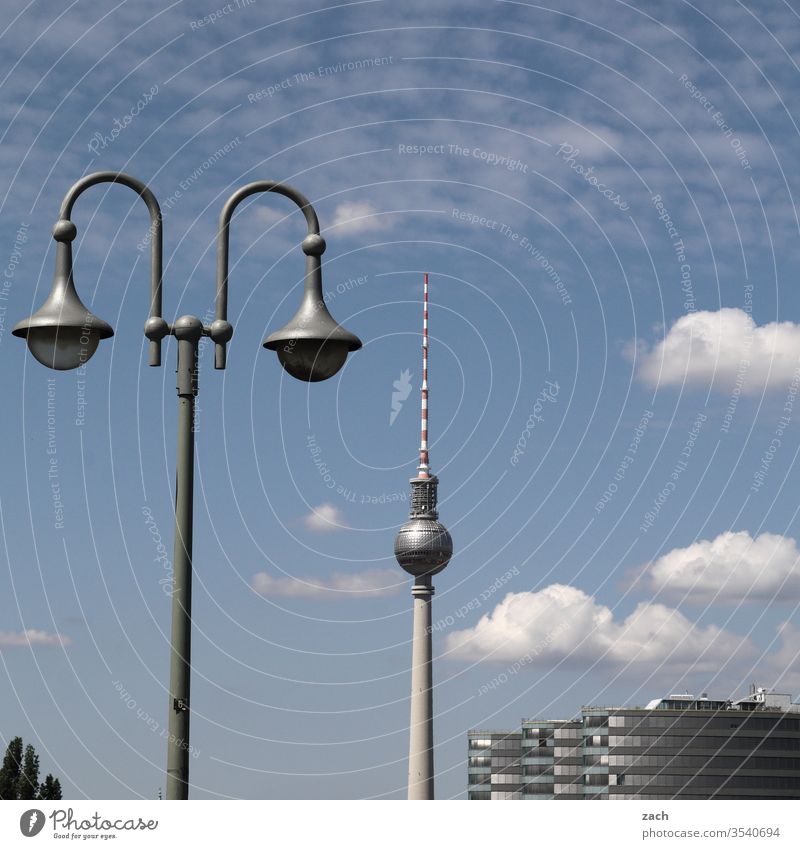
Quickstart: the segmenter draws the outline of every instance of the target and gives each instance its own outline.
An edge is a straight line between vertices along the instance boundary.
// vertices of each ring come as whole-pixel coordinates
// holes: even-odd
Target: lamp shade
[[[314,303],[305,297],[300,308],[290,322],[281,329],[267,337],[263,344],[265,348],[276,351],[283,367],[295,378],[311,382],[321,381],[335,375],[344,364],[348,353],[361,348],[361,340],[335,322],[322,299]]]
[[[334,376],[343,366],[349,352],[357,350],[362,346],[360,339],[338,324],[327,309],[322,291],[320,255],[324,249],[324,241],[317,235],[308,237],[304,242],[304,249],[307,253],[307,262],[304,294],[299,308],[293,318],[281,329],[268,336],[263,343],[265,348],[276,351],[283,368],[295,378],[310,382],[317,382]]]
[[[59,240],[57,245],[56,266],[51,293],[42,307],[30,317],[18,323],[13,329],[13,335],[26,339],[29,348],[34,357],[45,366],[58,370],[69,370],[84,364],[95,352],[101,339],[112,337],[114,332],[109,324],[91,313],[81,301],[75,288],[72,273],[71,241]]]

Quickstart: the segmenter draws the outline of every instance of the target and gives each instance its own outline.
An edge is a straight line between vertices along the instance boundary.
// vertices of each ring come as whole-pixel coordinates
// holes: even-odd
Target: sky
[[[365,342],[333,380],[297,383],[259,343],[295,313],[303,278],[303,216],[286,198],[261,194],[239,207],[231,227],[230,320],[236,326],[224,372],[202,345],[197,419],[191,777],[193,798],[404,798],[406,782],[411,645],[411,581],[393,559],[393,537],[405,520],[419,442],[422,273],[430,272],[430,457],[439,479],[440,515],[454,538],[455,557],[434,582],[433,628],[437,797],[465,798],[467,729],[513,729],[523,717],[573,718],[584,704],[635,705],[674,691],[738,698],[751,683],[800,693],[800,580],[795,479],[800,440],[800,294],[797,290],[800,10],[791,2],[511,2],[234,2],[225,4],[132,2],[9,2],[0,33],[0,262],[0,441],[0,744],[20,734],[61,781],[66,798],[154,798],[164,789],[176,422],[174,341],[165,344],[162,368],[149,368],[142,329],[149,305],[148,216],[140,199],[124,186],[95,186],[76,202],[75,282],[83,301],[116,330],[80,372],[52,373],[35,362],[10,329],[40,305],[50,288],[58,207],[71,183],[96,170],[123,170],[146,182],[160,201],[164,220],[164,316],[212,315],[217,221],[224,201],[240,186],[261,178],[289,182],[314,202],[327,243],[323,285],[332,315]]]

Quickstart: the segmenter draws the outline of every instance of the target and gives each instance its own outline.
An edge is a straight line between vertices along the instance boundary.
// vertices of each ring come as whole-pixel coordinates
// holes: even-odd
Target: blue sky
[[[800,297],[796,290],[800,27],[792,3],[566,2],[554,8],[524,3],[253,2],[248,4],[40,3],[11,8],[2,34],[0,373],[4,398],[0,626],[0,737],[29,738],[72,798],[154,797],[163,783],[169,608],[165,587],[171,556],[175,434],[174,345],[166,345],[163,369],[148,369],[142,329],[148,302],[147,215],[141,200],[123,187],[95,187],[76,204],[76,282],[83,299],[116,329],[83,373],[49,373],[9,331],[49,290],[54,250],[49,231],[71,182],[95,170],[124,170],[149,183],[165,210],[165,317],[207,313],[213,302],[216,224],[222,204],[236,188],[257,178],[288,181],[314,201],[327,242],[324,284],[334,316],[365,341],[335,380],[307,387],[287,377],[259,341],[293,315],[302,278],[302,218],[285,199],[261,196],[243,206],[233,220],[230,308],[236,330],[225,373],[202,351],[197,442],[192,779],[195,798],[402,798],[405,788],[411,619],[409,583],[391,555],[418,446],[422,271],[431,273],[431,463],[440,478],[441,516],[453,535],[457,554],[435,583],[437,795],[464,796],[466,729],[514,727],[522,716],[573,716],[583,704],[641,703],[671,690],[737,695],[752,681],[797,694],[800,581],[794,473],[800,444]],[[392,423],[392,395],[408,369],[411,389]]]

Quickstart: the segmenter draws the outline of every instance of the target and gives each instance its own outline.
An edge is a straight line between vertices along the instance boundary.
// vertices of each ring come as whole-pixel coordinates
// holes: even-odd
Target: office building
[[[800,799],[800,704],[793,704],[790,696],[752,687],[749,696],[733,701],[679,693],[653,700],[644,707],[583,707],[580,718],[572,720],[524,720],[519,731],[469,731],[468,736],[468,798],[473,800],[588,799]]]

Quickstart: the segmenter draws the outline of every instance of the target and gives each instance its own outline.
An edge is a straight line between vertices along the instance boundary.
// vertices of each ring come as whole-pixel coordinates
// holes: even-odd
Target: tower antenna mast
[[[420,459],[418,469],[418,475],[420,479],[429,478],[428,429],[428,330],[428,273],[424,273],[423,287],[423,337],[422,346],[423,366],[421,390],[421,428]]]

